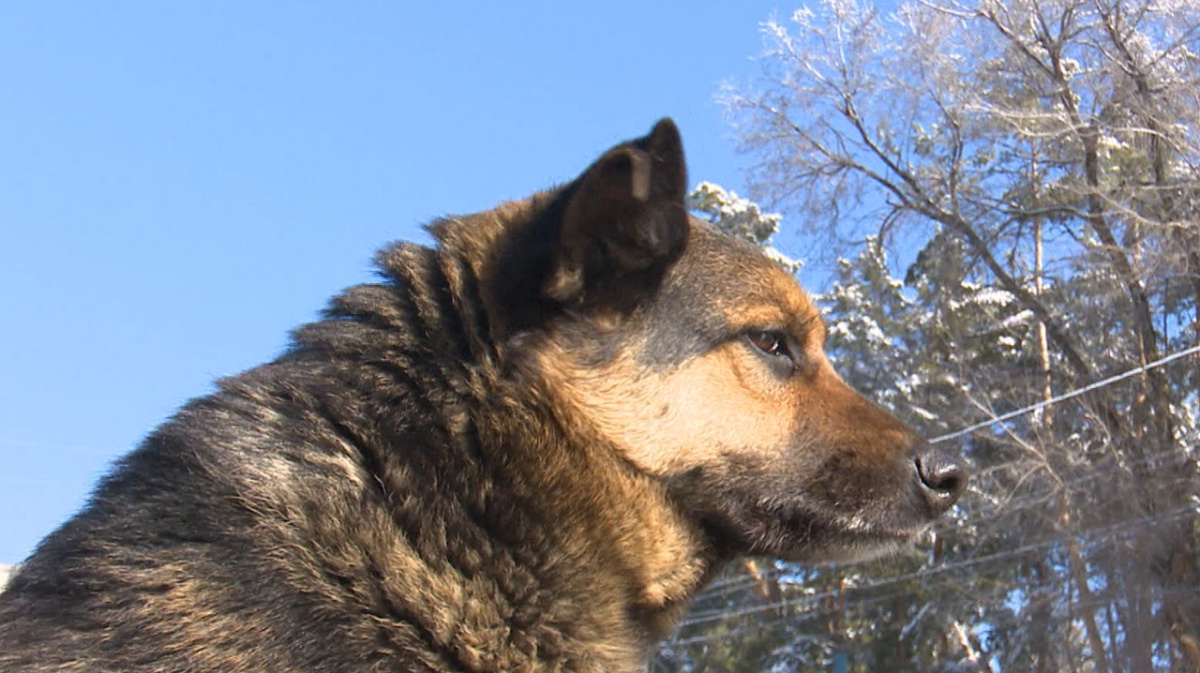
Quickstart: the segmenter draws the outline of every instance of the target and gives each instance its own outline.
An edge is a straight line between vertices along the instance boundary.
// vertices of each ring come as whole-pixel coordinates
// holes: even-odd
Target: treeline
[[[674,640],[662,646],[654,671],[932,671],[1200,671],[1200,482],[1197,475],[1200,413],[1200,4],[1194,0],[917,2],[888,13],[847,0],[832,0],[764,27],[768,45],[761,81],[722,93],[746,152],[755,159],[751,195],[788,215],[757,226],[762,244],[776,226],[844,256],[834,263],[834,287],[823,296],[831,329],[828,348],[844,378],[928,433],[962,449],[974,467],[971,490],[954,512],[909,553],[864,566],[805,568],[763,561],[735,569],[702,598]],[[700,211],[745,233],[761,214],[711,187]]]

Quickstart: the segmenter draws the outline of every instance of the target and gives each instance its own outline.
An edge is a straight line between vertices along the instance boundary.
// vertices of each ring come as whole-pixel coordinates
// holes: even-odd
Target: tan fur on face
[[[763,552],[811,561],[856,559],[878,553],[912,532],[917,524],[897,523],[911,489],[913,432],[847,386],[837,375],[824,354],[825,327],[816,308],[792,278],[760,254],[698,227],[691,246],[666,280],[663,303],[625,316],[574,316],[588,324],[582,334],[599,335],[603,349],[577,337],[577,326],[560,332],[551,329],[534,353],[538,372],[568,417],[586,421],[632,465],[673,485],[673,494],[710,517],[716,492],[738,512],[716,516],[749,517],[763,527],[746,543]],[[762,332],[785,336],[791,357],[775,359],[752,344]],[[843,532],[826,534],[814,541],[808,521]],[[873,537],[860,545],[859,536]]]
[[[824,328],[816,308],[792,278],[762,257],[742,270],[742,291],[709,298],[715,308],[728,316],[730,334],[767,329],[787,332],[804,352],[806,370],[785,380],[777,377],[743,339],[734,338],[676,367],[653,371],[638,363],[638,355],[648,344],[631,342],[615,359],[601,367],[580,363],[570,350],[552,341],[539,355],[539,369],[552,379],[551,387],[559,391],[608,438],[621,447],[629,460],[650,473],[664,475],[713,460],[725,453],[748,453],[769,459],[780,455],[801,429],[801,409],[816,376],[836,378],[823,354]],[[730,260],[701,259],[705,266]],[[609,319],[597,329],[614,329]],[[707,251],[702,247],[695,254],[702,259]],[[712,236],[702,228],[698,236]],[[690,282],[686,276],[675,282]]]
[[[558,387],[603,434],[624,450],[626,457],[649,473],[666,474],[716,457],[723,453],[783,446],[796,429],[796,401],[777,385],[772,385],[740,342],[730,342],[680,367],[660,373],[643,372],[627,353],[604,368],[582,369],[565,353],[551,350],[542,354],[542,370],[555,373]]]

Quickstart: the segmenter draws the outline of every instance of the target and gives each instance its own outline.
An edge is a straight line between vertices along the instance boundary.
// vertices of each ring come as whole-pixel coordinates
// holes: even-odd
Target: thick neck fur
[[[432,228],[441,246],[396,245],[379,256],[385,282],[351,288],[333,300],[323,320],[298,329],[294,347],[279,360],[221,382],[218,393],[193,401],[155,432],[98,487],[91,505],[45,540],[0,599],[0,669],[6,671],[95,670],[248,673],[252,671],[637,671],[717,564],[704,536],[670,501],[662,484],[635,469],[530,365],[554,306],[541,300],[539,279],[552,246],[553,193],[460,221],[449,220]]]
[[[432,603],[474,606],[466,613],[445,613],[445,623],[426,626],[433,631],[454,631],[451,651],[479,656],[506,647],[527,664],[573,670],[640,670],[653,643],[670,632],[689,600],[715,570],[716,559],[700,531],[670,502],[663,484],[631,467],[588,423],[570,415],[519,350],[537,340],[527,338],[540,311],[536,290],[538,219],[554,195],[545,195],[464,220],[446,220],[432,229],[442,246],[436,250],[407,243],[384,251],[378,259],[390,283],[350,289],[331,304],[329,319],[298,331],[295,357],[303,359],[306,353],[357,360],[396,380],[412,398],[426,398],[427,406],[390,435],[421,437],[413,447],[397,448],[391,443],[363,442],[364,458],[416,558],[410,562],[439,567],[444,580],[421,588]],[[516,660],[477,662],[516,670]],[[516,310],[519,292],[535,305]],[[534,251],[514,266],[514,250]],[[413,591],[398,580],[391,591]]]

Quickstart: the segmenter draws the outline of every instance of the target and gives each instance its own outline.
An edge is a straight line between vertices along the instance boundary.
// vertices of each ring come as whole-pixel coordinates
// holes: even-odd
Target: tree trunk
[[[1089,572],[1081,554],[1077,540],[1074,534],[1068,504],[1064,497],[1060,502],[1061,513],[1060,518],[1068,543],[1069,571],[1080,599],[1079,619],[1083,622],[1097,672],[1101,673],[1112,671],[1109,661],[1105,644],[1095,618],[1097,606],[1089,584]]]

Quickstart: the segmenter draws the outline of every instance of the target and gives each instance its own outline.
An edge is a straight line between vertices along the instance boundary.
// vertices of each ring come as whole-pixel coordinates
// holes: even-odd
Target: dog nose
[[[924,498],[935,515],[939,515],[951,508],[960,497],[965,489],[968,479],[965,469],[947,454],[927,446],[914,460],[921,483],[921,488]]]

